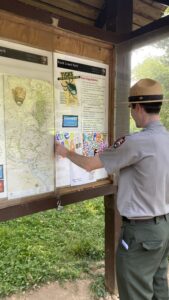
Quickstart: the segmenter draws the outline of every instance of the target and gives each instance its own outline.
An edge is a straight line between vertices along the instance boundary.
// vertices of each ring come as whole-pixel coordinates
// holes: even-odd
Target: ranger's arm
[[[65,147],[59,143],[56,142],[55,145],[55,150],[56,154],[61,155],[61,156],[69,159],[74,163],[80,167],[84,169],[89,172],[96,169],[103,168],[103,165],[100,159],[98,154],[92,157],[88,157],[81,155],[80,155],[75,152],[69,150]]]

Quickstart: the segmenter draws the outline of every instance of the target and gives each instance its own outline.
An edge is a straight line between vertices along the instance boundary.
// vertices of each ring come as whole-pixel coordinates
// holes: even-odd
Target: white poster
[[[56,130],[56,137],[59,133],[74,134],[81,136],[81,148],[80,150],[75,147],[74,151],[87,156],[93,156],[97,152],[101,151],[108,146],[107,140],[108,132],[108,82],[109,74],[108,65],[101,63],[85,59],[77,58],[63,54],[55,53],[54,56],[54,75],[56,110],[55,126]],[[108,176],[104,169],[89,173],[71,163],[66,159],[62,160],[63,169],[61,166],[61,159],[56,159],[56,186],[72,185],[76,185],[89,183]],[[58,177],[60,180],[59,185],[57,179]],[[66,144],[62,141],[65,146]]]
[[[5,133],[4,114],[4,107],[3,88],[3,76],[4,75],[0,74],[0,198],[3,198],[7,197],[7,191],[6,172],[6,159],[5,142]]]
[[[2,75],[0,78],[0,133],[1,140],[0,169],[0,190],[4,189],[4,193],[0,192],[0,197],[6,196],[10,199],[26,197],[54,191],[55,187],[54,156],[54,108],[53,85],[53,74],[52,53],[34,48],[15,43],[0,40],[0,62]]]
[[[44,80],[49,80],[53,84],[53,74],[52,53],[23,45],[2,40],[0,40],[0,65],[1,73],[11,74],[15,75],[22,76]]]
[[[92,172],[88,172],[81,168],[76,165],[66,158],[64,158],[60,156],[56,156],[56,187],[61,187],[70,185],[74,186],[75,185],[79,185],[84,184],[95,181],[94,175]],[[56,133],[55,137],[56,141],[64,145],[66,148],[79,154],[83,154],[83,138],[81,133],[75,132],[59,132],[61,133]]]
[[[10,75],[5,75],[4,80],[5,119],[6,139],[8,186],[8,198],[15,198],[29,196],[49,192],[54,190],[54,170],[53,166],[54,162],[54,157],[53,136],[51,133],[51,129],[54,125],[54,111],[52,93],[52,87],[50,83],[46,81],[21,77]]]

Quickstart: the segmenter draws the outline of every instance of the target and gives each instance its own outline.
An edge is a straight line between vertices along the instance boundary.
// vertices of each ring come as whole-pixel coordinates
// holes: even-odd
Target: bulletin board
[[[58,202],[64,205],[98,196],[113,193],[113,187],[104,168],[90,172],[85,171],[68,160],[54,155],[54,146],[55,140],[63,144],[68,148],[80,154],[88,156],[93,156],[109,145],[113,136],[113,82],[109,84],[113,77],[114,62],[113,57],[113,46],[102,42],[90,40],[90,38],[79,37],[69,33],[32,22],[31,32],[28,31],[26,42],[22,30],[28,26],[27,21],[18,17],[13,17],[12,23],[9,15],[3,12],[1,16],[0,45],[0,135],[1,142],[0,149],[0,220],[4,220],[51,208],[57,207]],[[12,26],[6,33],[5,40],[3,28],[9,21]],[[37,41],[36,33],[42,38]]]

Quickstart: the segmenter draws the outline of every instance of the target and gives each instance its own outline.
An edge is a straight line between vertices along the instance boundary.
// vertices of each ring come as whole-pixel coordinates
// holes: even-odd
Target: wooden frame
[[[0,221],[4,221],[27,215],[41,211],[44,211],[50,209],[57,208],[58,204],[62,206],[82,201],[96,197],[101,196],[112,194],[116,193],[116,187],[108,180],[104,180],[100,182],[96,182],[95,186],[89,185],[89,184],[85,187],[83,186],[78,188],[78,190],[74,188],[68,188],[60,189],[59,193],[55,193],[45,194],[38,197],[31,197],[28,199],[20,200],[15,200],[9,201],[8,205],[4,202],[1,203],[0,208]]]
[[[0,37],[1,37],[9,41],[14,41],[26,45],[53,52],[61,52],[95,60],[100,61],[109,65],[111,70],[110,74],[111,80],[113,83],[114,67],[114,48],[112,44],[108,43],[104,43],[101,41],[97,41],[92,38],[83,37],[76,34],[69,33],[49,25],[44,25],[37,22],[28,20],[24,18],[13,15],[11,19],[11,13],[0,12]],[[68,188],[56,189],[55,193],[44,194],[27,198],[5,201],[1,201],[0,206],[0,221],[11,219],[44,210],[57,207],[59,200],[64,205],[99,196],[102,196],[114,193],[115,189],[111,180],[107,179],[108,180],[100,180],[96,183],[79,186]],[[113,121],[113,100],[114,84],[112,84],[109,92],[111,100],[109,104],[109,130],[110,140],[113,136],[113,131],[112,127]]]

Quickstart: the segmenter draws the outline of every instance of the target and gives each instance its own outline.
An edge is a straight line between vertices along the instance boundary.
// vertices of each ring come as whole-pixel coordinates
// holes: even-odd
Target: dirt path
[[[49,284],[44,286],[39,289],[31,291],[21,295],[14,295],[10,297],[5,298],[5,300],[93,300],[93,298],[91,294],[89,286],[90,284],[90,280],[77,280],[79,281],[71,282],[67,282],[63,284],[65,285],[60,285],[58,282]],[[106,300],[116,300],[119,298],[115,297],[108,296],[107,295]]]
[[[61,285],[57,282],[46,285],[36,290],[31,290],[30,292],[26,292],[23,294],[19,294],[4,298],[4,300],[94,300],[93,296],[91,294],[90,289],[90,285],[91,281],[88,279],[84,279],[86,280],[79,280],[72,282],[68,281]],[[104,299],[100,297],[100,300],[119,300],[118,296],[113,295],[115,296],[108,296]],[[168,274],[168,281],[169,279],[169,272]]]

